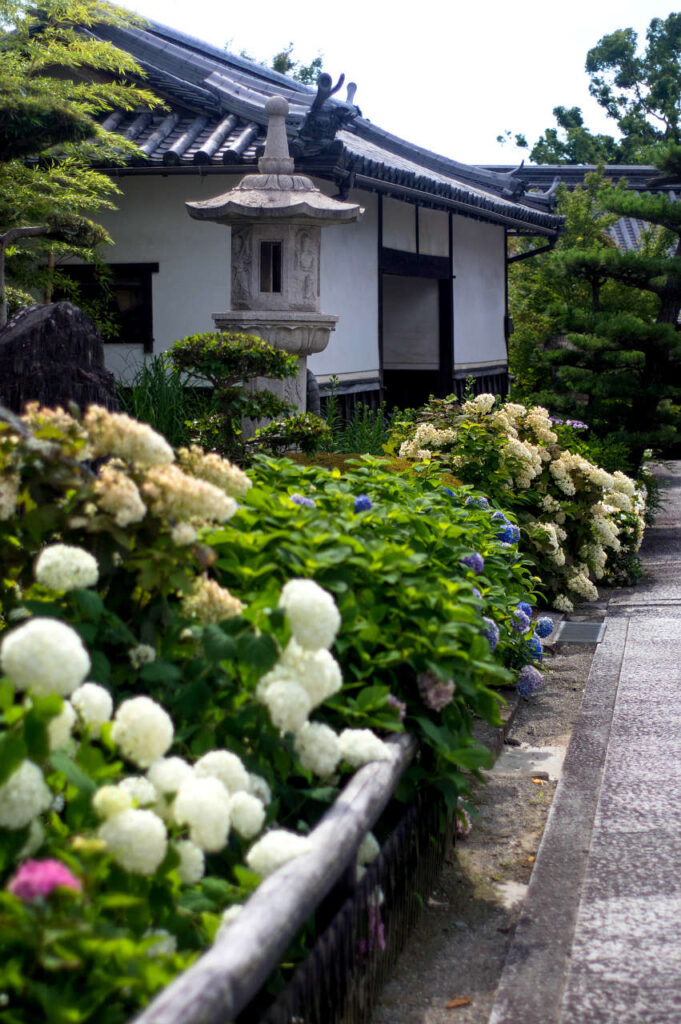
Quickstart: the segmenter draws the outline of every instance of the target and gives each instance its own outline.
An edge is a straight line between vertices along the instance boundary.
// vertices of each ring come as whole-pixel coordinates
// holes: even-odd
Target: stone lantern
[[[306,356],[325,350],[338,317],[320,312],[320,277],[321,229],[330,225],[355,222],[364,211],[357,205],[328,198],[306,177],[294,174],[294,161],[289,155],[285,124],[289,108],[285,98],[274,96],[264,106],[269,119],[265,151],[258,164],[260,173],[248,175],[232,190],[214,199],[186,203],[190,217],[232,226],[231,271],[231,310],[212,314],[219,330],[253,334],[298,357],[299,369],[296,378],[280,382],[268,382],[268,387],[306,412]]]

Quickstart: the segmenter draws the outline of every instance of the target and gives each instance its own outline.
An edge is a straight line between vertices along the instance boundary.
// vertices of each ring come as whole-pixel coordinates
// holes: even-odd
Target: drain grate
[[[561,621],[555,637],[555,642],[567,643],[596,644],[602,641],[605,628],[605,620],[599,621],[585,622]]]

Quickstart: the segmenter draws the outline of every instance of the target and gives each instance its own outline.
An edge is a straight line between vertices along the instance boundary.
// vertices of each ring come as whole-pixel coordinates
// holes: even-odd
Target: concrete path
[[[597,649],[578,718],[537,858],[525,904],[499,986],[489,1024],[681,1024],[681,462],[659,472],[667,504],[646,536],[642,554],[646,579],[637,588],[619,593],[609,602],[604,640]]]

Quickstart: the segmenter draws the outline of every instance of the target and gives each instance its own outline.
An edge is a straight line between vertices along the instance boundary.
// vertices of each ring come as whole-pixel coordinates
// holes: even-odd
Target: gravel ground
[[[591,645],[557,644],[547,650],[545,686],[540,694],[530,700],[519,700],[502,755],[475,794],[478,816],[470,836],[448,851],[445,867],[437,888],[429,895],[422,917],[385,987],[381,1001],[371,1019],[371,1024],[486,1024],[556,786],[555,780],[545,779],[547,763],[521,771],[509,766],[509,750],[513,759],[525,746],[567,748],[595,648]],[[603,619],[607,602],[599,601],[571,620]]]

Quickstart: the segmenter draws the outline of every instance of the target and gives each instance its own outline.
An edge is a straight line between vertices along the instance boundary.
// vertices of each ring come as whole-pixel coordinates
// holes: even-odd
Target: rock
[[[37,305],[21,311],[0,332],[0,402],[16,412],[21,412],[28,401],[36,401],[45,406],[65,405],[73,401],[82,409],[94,402],[115,410],[118,406],[113,374],[105,369],[102,339],[94,322],[82,311],[67,301],[43,305]]]

